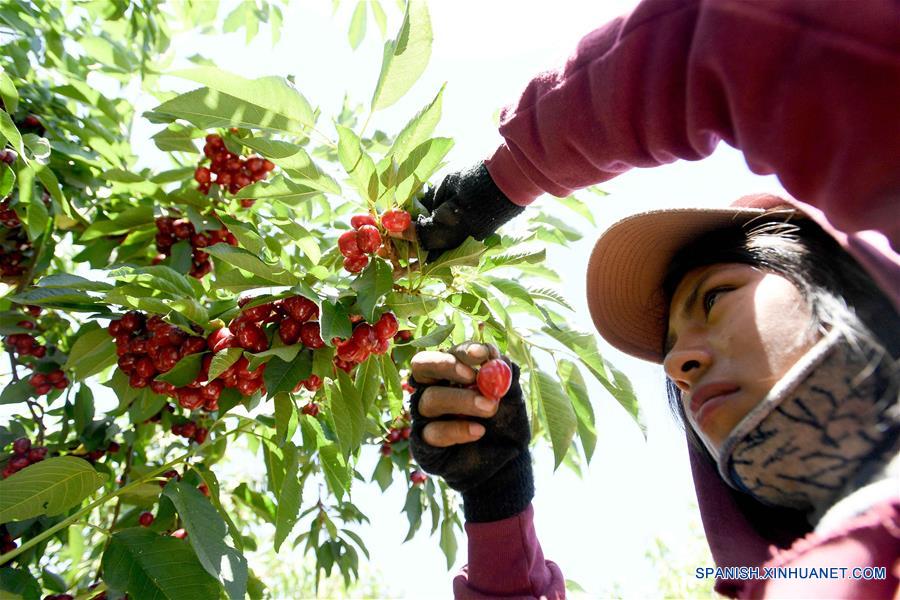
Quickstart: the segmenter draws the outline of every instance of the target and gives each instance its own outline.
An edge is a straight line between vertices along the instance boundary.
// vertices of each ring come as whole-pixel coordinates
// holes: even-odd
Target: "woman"
[[[597,242],[588,271],[589,307],[600,334],[619,349],[664,365],[675,410],[686,423],[697,490],[706,531],[718,567],[758,567],[760,576],[777,567],[842,567],[828,579],[768,578],[746,581],[722,576],[716,589],[739,597],[891,597],[897,589],[900,560],[900,362],[900,316],[867,274],[827,233],[773,195],[743,198],[735,208],[655,211],[634,216],[611,227]],[[457,597],[563,596],[563,579],[557,565],[543,559],[533,528],[530,501],[534,494],[528,445],[530,434],[516,365],[513,386],[499,405],[478,397],[475,391],[457,387],[474,381],[472,368],[490,357],[492,349],[472,343],[448,353],[424,352],[413,358],[413,376],[419,388],[412,401],[413,424],[412,449],[420,465],[462,492],[469,539],[469,571],[454,582]],[[879,567],[885,569],[883,579],[854,580],[852,568]]]
[[[792,0],[774,3],[731,0],[645,0],[632,13],[587,35],[563,69],[535,77],[515,106],[503,112],[500,131],[505,141],[485,163],[449,176],[423,203],[432,214],[420,218],[414,231],[431,256],[457,245],[469,235],[481,240],[544,192],[559,195],[609,179],[633,167],[650,167],[678,159],[697,160],[710,154],[721,139],[743,151],[754,173],[775,173],[791,194],[790,207],[816,224],[856,261],[851,271],[881,292],[855,297],[857,286],[804,280],[810,261],[776,270],[768,258],[724,257],[715,264],[749,264],[766,276],[754,284],[759,293],[776,290],[806,299],[809,314],[775,310],[758,313],[756,303],[742,304],[740,334],[752,334],[750,351],[735,358],[756,356],[768,370],[764,382],[745,383],[743,379],[713,381],[740,388],[728,394],[758,410],[731,412],[723,394],[693,393],[694,378],[705,372],[702,357],[667,360],[665,369],[686,402],[687,432],[697,432],[690,454],[699,503],[715,563],[721,567],[787,563],[814,566],[857,564],[874,558],[859,550],[875,546],[897,559],[896,538],[887,533],[900,510],[892,501],[864,509],[859,523],[843,497],[801,499],[795,488],[782,487],[773,498],[730,458],[738,455],[757,466],[750,447],[736,443],[768,426],[768,416],[782,414],[779,392],[803,381],[804,365],[813,373],[859,372],[815,367],[841,358],[833,352],[872,337],[833,315],[849,315],[878,334],[874,339],[896,358],[896,311],[900,305],[900,76],[900,4],[886,0],[859,3]],[[541,556],[531,520],[527,419],[504,400],[494,416],[477,408],[472,397],[461,391],[429,392],[424,389],[413,428],[415,457],[463,493],[470,547],[468,576],[455,581],[458,596],[563,594],[560,570]],[[589,300],[595,324],[610,343],[643,358],[662,362],[666,336],[673,342],[667,356],[690,351],[701,315],[676,309],[669,320],[664,273],[643,263],[625,263],[629,253],[673,241],[672,253],[640,254],[667,267],[676,249],[709,229],[717,230],[730,220],[761,217],[736,208],[729,212],[692,211],[628,219],[602,237],[589,265]],[[471,381],[472,371],[462,363],[478,364],[487,358],[485,348],[471,347],[449,354],[423,353],[416,361],[415,377],[426,383]],[[813,589],[813,580],[802,580],[801,595],[890,595],[897,582],[895,575],[879,582],[821,580],[825,589]],[[730,595],[784,595],[794,580],[737,581],[722,573],[716,589]],[[669,228],[650,245],[616,242],[615,232],[641,236],[657,217]],[[868,494],[882,469],[858,464],[846,468],[862,477],[845,483]],[[712,318],[741,295],[736,291],[718,291],[707,300],[690,290],[685,297],[709,302]],[[677,302],[699,274],[690,270],[675,268],[670,291]],[[805,252],[814,266],[830,266],[833,250]],[[807,315],[813,328],[796,335],[782,336]],[[480,419],[431,422],[446,414],[470,414]],[[765,314],[796,319],[768,329]],[[765,352],[783,349],[776,370]],[[814,526],[825,536],[812,541],[801,538]],[[837,558],[820,554],[833,544],[842,545]],[[822,238],[803,225],[799,238]],[[769,545],[793,551],[772,556]],[[781,201],[755,199],[765,209]],[[764,319],[755,330],[745,326],[756,318]],[[855,308],[849,313],[838,310],[843,301]],[[804,563],[810,551],[818,562]],[[502,469],[489,458],[501,456]],[[636,294],[656,289],[655,297]],[[870,394],[871,406],[883,406]]]

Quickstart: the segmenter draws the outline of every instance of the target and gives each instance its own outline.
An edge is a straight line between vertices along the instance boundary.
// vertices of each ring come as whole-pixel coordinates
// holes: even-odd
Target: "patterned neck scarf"
[[[883,360],[874,348],[863,348],[853,344],[838,331],[832,331],[805,354],[773,388],[762,402],[740,421],[729,435],[718,454],[719,473],[728,484],[765,504],[809,511],[814,524],[836,502],[871,482],[894,476],[887,466],[900,450],[900,405],[895,364],[888,356]],[[900,495],[900,486],[895,486],[893,495]]]

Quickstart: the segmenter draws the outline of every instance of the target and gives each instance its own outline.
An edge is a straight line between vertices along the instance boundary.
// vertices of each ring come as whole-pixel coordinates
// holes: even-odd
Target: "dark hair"
[[[841,330],[859,352],[865,347],[877,349],[873,366],[884,360],[895,365],[900,352],[900,317],[890,301],[858,263],[829,235],[811,220],[798,216],[787,217],[783,212],[766,214],[743,225],[737,225],[705,234],[679,250],[671,262],[663,284],[667,307],[680,281],[691,269],[721,263],[743,263],[783,276],[797,287],[808,304],[812,314],[811,327],[822,333],[835,329]],[[686,421],[679,388],[667,377],[666,383],[671,411],[684,427]],[[706,453],[705,447],[690,427],[686,427],[690,441]]]

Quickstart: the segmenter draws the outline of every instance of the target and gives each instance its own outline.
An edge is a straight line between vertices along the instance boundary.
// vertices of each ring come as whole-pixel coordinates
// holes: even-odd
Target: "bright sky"
[[[536,524],[546,557],[560,564],[567,578],[576,580],[594,597],[617,581],[622,597],[653,597],[655,577],[643,555],[658,535],[677,548],[697,517],[683,438],[667,412],[660,368],[624,356],[602,344],[607,356],[632,379],[646,414],[649,431],[646,443],[628,417],[599,385],[591,388],[600,435],[593,463],[582,481],[565,469],[553,474],[550,452],[536,452]],[[433,55],[427,71],[408,96],[373,119],[374,127],[393,133],[433,97],[442,83],[447,82],[442,123],[435,134],[455,137],[449,169],[463,168],[488,155],[500,141],[493,122],[499,107],[515,101],[529,79],[538,72],[562,64],[581,36],[635,4],[625,0],[520,0],[514,1],[457,0],[430,3],[434,35]],[[356,53],[350,50],[345,33],[355,2],[345,1],[333,17],[330,0],[292,3],[286,15],[282,42],[273,49],[265,31],[247,48],[241,32],[213,40],[181,36],[174,42],[181,58],[199,51],[224,69],[250,76],[295,74],[298,87],[329,118],[339,110],[345,90],[358,102],[368,102],[380,67],[382,42],[370,14],[368,36]],[[592,327],[583,296],[585,262],[597,233],[621,217],[654,207],[726,204],[743,193],[781,190],[775,179],[752,176],[738,152],[723,147],[706,161],[631,172],[601,186],[612,195],[594,199],[599,227],[571,249],[548,252],[550,263],[564,278],[566,295],[578,310],[572,322],[586,331]],[[465,562],[465,540],[461,538],[458,565],[448,574],[436,537],[429,539],[424,531],[411,543],[401,544],[407,527],[400,484],[382,496],[375,485],[354,488],[354,501],[370,516],[373,525],[362,532],[375,562],[363,571],[377,571],[393,595],[414,598],[450,598],[452,573]],[[397,30],[399,13],[393,0],[383,0],[389,16],[388,35]],[[148,138],[156,129],[140,119],[135,127],[135,141]],[[368,477],[376,459],[373,447],[359,471]],[[551,203],[538,201],[533,211]],[[140,110],[153,107],[150,99]],[[292,559],[283,551],[285,565]]]

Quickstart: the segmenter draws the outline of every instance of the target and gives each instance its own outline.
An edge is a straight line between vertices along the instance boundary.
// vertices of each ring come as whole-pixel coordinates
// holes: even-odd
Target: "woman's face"
[[[664,366],[665,371],[681,391],[684,410],[690,424],[707,445],[717,451],[735,425],[761,401],[772,387],[816,342],[817,336],[811,332],[811,312],[799,290],[786,278],[745,264],[723,263],[693,269],[686,274],[677,287],[671,303]]]

